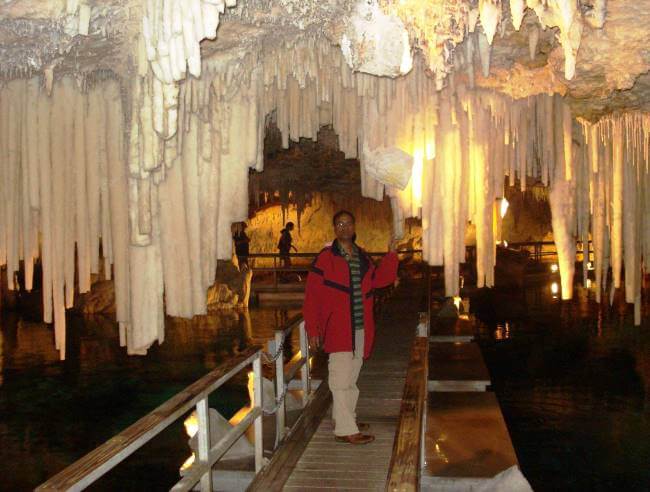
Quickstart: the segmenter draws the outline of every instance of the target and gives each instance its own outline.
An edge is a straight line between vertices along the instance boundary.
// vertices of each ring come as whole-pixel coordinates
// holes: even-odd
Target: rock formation
[[[31,287],[34,258],[42,258],[44,319],[55,324],[56,346],[65,357],[65,309],[72,306],[77,278],[79,293],[89,290],[91,274],[99,272],[100,245],[106,277],[113,279],[121,343],[136,355],[164,337],[163,309],[170,315],[188,317],[206,312],[206,292],[214,278],[218,261],[232,257],[230,224],[248,218],[248,169],[262,170],[265,124],[271,118],[279,128],[283,148],[302,137],[315,138],[321,126],[332,125],[346,158],[359,158],[362,195],[376,199],[390,197],[395,235],[402,235],[404,218],[421,217],[424,255],[431,264],[444,264],[448,296],[458,292],[458,270],[468,220],[476,227],[478,285],[492,285],[495,259],[494,217],[496,200],[504,196],[503,177],[525,189],[528,177],[549,186],[554,230],[560,245],[563,297],[571,296],[573,239],[591,234],[597,246],[598,289],[602,289],[608,264],[614,268],[614,289],[622,285],[620,270],[625,264],[626,299],[635,304],[639,323],[640,269],[650,250],[650,198],[648,92],[650,2],[629,0],[477,0],[435,2],[412,0],[329,1],[301,0],[3,0],[0,15],[0,212],[0,264],[6,264],[9,288],[22,260],[27,288]],[[411,179],[405,187],[382,183],[365,167],[397,149],[413,158]]]

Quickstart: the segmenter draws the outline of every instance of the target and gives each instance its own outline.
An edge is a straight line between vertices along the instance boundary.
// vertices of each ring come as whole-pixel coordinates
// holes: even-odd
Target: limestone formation
[[[392,0],[348,1],[283,0],[3,0],[0,23],[0,265],[6,265],[9,289],[22,261],[27,289],[32,287],[34,259],[42,258],[44,320],[55,324],[55,344],[65,358],[65,309],[73,305],[75,290],[86,292],[103,259],[105,278],[113,280],[121,343],[133,354],[143,354],[152,343],[164,341],[164,314],[187,317],[206,313],[206,292],[213,281],[218,262],[232,257],[230,224],[248,219],[248,170],[263,171],[265,125],[269,116],[280,130],[282,148],[301,138],[315,138],[323,125],[333,127],[345,157],[359,159],[362,195],[391,201],[395,235],[402,235],[404,218],[421,217],[424,257],[431,264],[444,265],[447,295],[456,295],[467,222],[476,228],[478,284],[491,286],[494,278],[496,200],[504,196],[503,178],[525,190],[529,178],[549,186],[555,236],[559,246],[564,298],[571,296],[574,239],[593,237],[599,296],[609,264],[614,268],[613,288],[621,288],[623,264],[627,302],[633,302],[640,322],[640,269],[650,254],[648,123],[650,4],[649,0],[448,1]],[[373,156],[392,148],[413,160],[406,187],[369,170]]]

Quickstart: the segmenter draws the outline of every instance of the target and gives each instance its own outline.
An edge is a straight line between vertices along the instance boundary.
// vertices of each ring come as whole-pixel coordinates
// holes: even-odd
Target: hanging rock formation
[[[458,263],[463,260],[466,223],[476,227],[478,284],[488,286],[494,282],[496,202],[504,193],[504,176],[525,190],[528,177],[549,186],[555,236],[558,242],[564,299],[571,296],[575,239],[593,237],[599,290],[611,263],[614,288],[624,285],[640,322],[640,269],[650,249],[647,112],[626,112],[597,119],[633,101],[635,109],[646,109],[644,73],[650,68],[645,42],[649,28],[639,26],[626,72],[609,58],[597,66],[579,54],[604,40],[620,47],[625,37],[617,28],[634,13],[643,26],[648,13],[628,0],[618,2],[518,1],[432,2],[387,0],[357,3],[280,0],[271,7],[263,0],[160,0],[45,2],[41,10],[28,0],[5,1],[0,24],[0,170],[0,262],[11,274],[24,265],[27,289],[31,288],[34,258],[42,259],[44,319],[55,324],[56,346],[65,357],[65,309],[73,304],[76,276],[80,293],[90,289],[90,275],[99,271],[100,247],[107,277],[113,277],[121,343],[136,355],[164,339],[164,313],[187,317],[206,312],[206,290],[213,283],[217,261],[232,258],[230,224],[247,219],[249,169],[262,170],[265,118],[273,113],[285,147],[302,137],[315,138],[321,125],[333,126],[345,157],[359,158],[362,195],[380,200],[390,197],[396,236],[408,216],[422,218],[424,256],[430,264],[444,265],[447,295],[458,294]],[[406,187],[383,184],[367,167],[388,148],[412,159],[411,177]],[[596,101],[591,107],[583,96],[590,86]],[[375,22],[384,22],[391,32],[377,32]]]

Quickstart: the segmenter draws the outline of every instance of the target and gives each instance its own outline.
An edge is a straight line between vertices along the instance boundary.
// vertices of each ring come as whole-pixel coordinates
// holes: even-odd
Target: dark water
[[[598,306],[591,291],[579,287],[574,301],[561,302],[551,294],[550,284],[537,288],[507,292],[502,290],[481,294],[472,301],[472,308],[484,321],[480,343],[524,474],[536,491],[650,491],[650,328],[648,303],[644,307],[644,324],[634,328],[631,307],[626,311],[623,303],[615,303],[614,307]]]
[[[0,491],[30,490],[149,412],[217,365],[253,343],[260,343],[272,337],[274,328],[284,322],[295,310],[255,310],[248,313],[232,313],[197,317],[193,320],[167,319],[165,343],[152,347],[147,356],[127,356],[125,349],[121,348],[115,323],[104,317],[68,317],[68,359],[60,362],[54,347],[52,327],[5,312],[0,319]],[[167,490],[178,478],[178,469],[190,453],[181,419],[94,485],[93,490]],[[245,372],[213,394],[209,403],[228,418],[248,402]]]

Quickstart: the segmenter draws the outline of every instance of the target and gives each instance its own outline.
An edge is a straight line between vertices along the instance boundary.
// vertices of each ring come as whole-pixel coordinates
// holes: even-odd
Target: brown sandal
[[[360,433],[355,433],[357,434],[353,434],[345,436],[335,436],[335,440],[338,442],[342,442],[357,445],[367,444],[373,442],[376,438],[372,435],[368,435]]]

